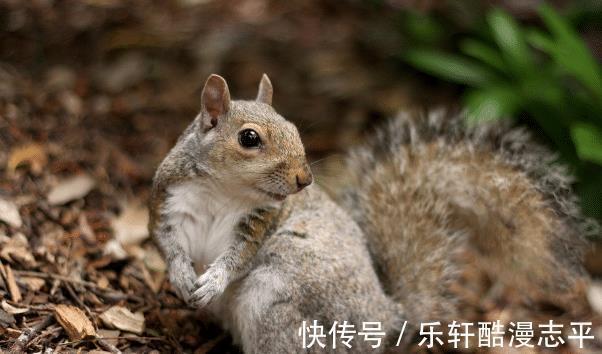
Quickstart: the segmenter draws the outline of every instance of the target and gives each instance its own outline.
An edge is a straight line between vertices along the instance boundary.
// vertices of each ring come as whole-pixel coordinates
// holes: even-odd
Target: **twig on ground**
[[[52,339],[53,338],[58,336],[63,330],[61,326],[57,324],[58,325],[52,325],[38,336],[30,341],[24,348],[25,349],[26,349],[39,343],[46,338],[47,338],[47,342],[51,341]]]
[[[80,285],[88,287],[96,294],[108,300],[113,301],[119,301],[128,299],[139,302],[144,302],[144,299],[138,296],[133,295],[105,289],[96,284],[92,282],[81,280],[69,278],[69,277],[51,273],[45,273],[33,271],[13,271],[16,275],[23,276],[38,277],[66,282]]]
[[[98,285],[92,282],[81,280],[69,278],[69,277],[51,273],[46,273],[34,271],[14,271],[14,273],[21,276],[38,277],[57,280],[72,283],[79,284],[84,286],[96,288],[100,288]]]
[[[205,354],[212,350],[212,349],[216,347],[216,345],[226,338],[226,334],[222,333],[215,338],[203,344],[195,350],[195,354]]]
[[[105,349],[115,354],[121,354],[122,352],[116,347],[107,341],[103,338],[98,338],[97,341],[98,344]]]
[[[23,352],[24,347],[32,340],[35,335],[39,332],[48,326],[54,321],[54,315],[50,315],[29,330],[22,333],[15,341],[9,352],[12,353],[19,353]]]

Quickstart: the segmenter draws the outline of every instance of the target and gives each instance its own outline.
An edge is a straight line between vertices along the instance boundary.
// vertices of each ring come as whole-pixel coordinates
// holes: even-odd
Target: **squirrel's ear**
[[[202,93],[201,104],[202,126],[204,131],[208,131],[217,125],[218,120],[228,112],[230,108],[230,93],[226,82],[224,78],[215,74],[211,74],[205,83]]]
[[[273,88],[270,80],[266,74],[263,74],[262,78],[260,82],[257,96],[256,101],[271,105],[272,103]]]

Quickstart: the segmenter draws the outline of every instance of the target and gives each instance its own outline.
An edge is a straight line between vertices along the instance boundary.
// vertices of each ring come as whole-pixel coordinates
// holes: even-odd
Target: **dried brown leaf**
[[[149,216],[147,207],[138,201],[127,203],[120,215],[112,221],[112,226],[115,232],[115,239],[123,246],[135,244],[138,244],[148,237],[148,224]]]
[[[143,313],[139,312],[133,313],[127,308],[120,306],[113,306],[99,316],[100,318],[107,326],[140,335],[144,332],[145,319]]]
[[[21,281],[26,284],[26,285],[30,290],[35,291],[39,291],[45,284],[45,280],[40,278],[34,277],[21,277],[20,280]]]
[[[57,305],[54,310],[54,313],[57,320],[65,330],[71,340],[80,340],[88,337],[92,337],[96,336],[96,332],[92,323],[88,318],[83,311],[76,307],[68,305]]]
[[[10,266],[9,265],[5,265],[6,279],[5,278],[12,300],[15,302],[20,302],[22,298],[20,290],[15,280],[13,272]]]
[[[10,226],[17,228],[21,227],[22,221],[17,205],[12,201],[4,198],[0,198],[0,221],[4,222]]]
[[[47,198],[50,205],[60,205],[78,199],[85,197],[95,186],[95,181],[90,175],[82,174],[61,181],[49,191]]]
[[[20,314],[28,312],[30,309],[26,307],[25,308],[21,308],[13,306],[7,303],[5,299],[1,302],[1,306],[3,310],[12,315],[16,314]]]
[[[27,239],[22,233],[18,233],[4,243],[0,252],[0,257],[10,262],[18,262],[28,267],[34,267],[36,264],[34,256],[31,252],[31,248],[28,243]]]
[[[35,174],[40,174],[48,161],[46,150],[42,145],[35,143],[20,146],[12,149],[7,162],[7,171],[13,172],[21,165],[28,164],[31,171]]]
[[[118,343],[118,339],[115,339],[119,337],[121,332],[118,330],[99,329],[98,331],[98,335],[99,337],[104,339],[109,343],[113,345],[117,345]]]

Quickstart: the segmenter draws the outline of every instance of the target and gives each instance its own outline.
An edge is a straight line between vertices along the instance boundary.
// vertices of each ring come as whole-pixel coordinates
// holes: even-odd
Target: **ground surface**
[[[252,97],[261,72],[268,71],[275,86],[275,107],[298,124],[313,160],[325,158],[318,166],[326,184],[336,173],[336,159],[329,157],[356,143],[368,127],[399,109],[418,105],[426,86],[419,79],[392,80],[395,67],[370,47],[386,46],[359,29],[372,15],[352,6],[342,7],[330,2],[303,6],[297,1],[275,4],[266,1],[210,2],[192,8],[182,2],[131,3],[114,0],[9,2],[0,5],[0,192],[0,349],[20,352],[91,350],[142,352],[237,352],[226,335],[201,311],[190,310],[176,298],[165,280],[165,265],[146,233],[146,206],[153,170],[199,107],[199,89],[208,73],[217,71],[230,79],[233,96]],[[522,294],[493,287],[488,278],[477,272],[465,274],[471,286],[461,290],[465,298],[465,317],[474,320],[512,320],[517,318],[595,321],[597,338],[601,338],[599,314],[592,309],[601,286],[584,289],[584,293],[598,291],[592,300],[580,296],[568,309],[554,305],[544,298],[525,304]],[[454,91],[429,92],[428,102],[450,102]],[[589,271],[600,276],[600,252],[589,255]],[[561,352],[577,352],[569,344]],[[484,289],[490,296],[478,296]]]

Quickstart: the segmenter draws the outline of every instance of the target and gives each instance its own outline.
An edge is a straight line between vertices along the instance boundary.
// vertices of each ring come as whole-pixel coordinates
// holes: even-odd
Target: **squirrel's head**
[[[211,178],[228,192],[236,196],[262,202],[285,199],[289,195],[300,191],[312,183],[312,175],[299,134],[295,126],[277,113],[271,105],[273,89],[269,78],[264,74],[259,85],[259,91],[254,101],[231,100],[227,83],[221,76],[213,74],[208,78],[202,91],[201,108],[196,124],[204,157],[204,164],[208,167]]]

